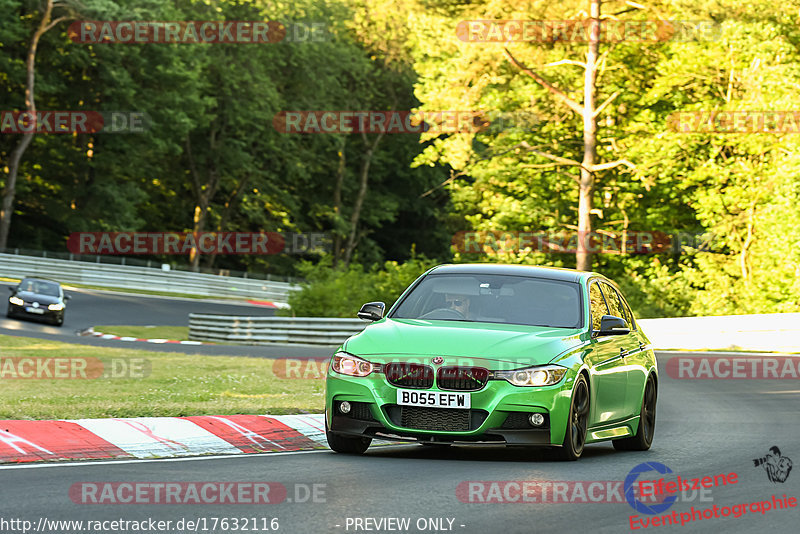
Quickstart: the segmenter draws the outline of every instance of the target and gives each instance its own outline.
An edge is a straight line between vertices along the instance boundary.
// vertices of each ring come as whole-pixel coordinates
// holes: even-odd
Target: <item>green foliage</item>
[[[657,19],[721,21],[718,35],[705,40],[602,44],[603,59],[598,76],[598,104],[619,90],[619,96],[598,116],[600,162],[624,158],[633,162],[636,168],[618,167],[597,172],[592,228],[620,236],[621,231],[714,234],[713,252],[635,256],[595,255],[593,269],[616,279],[626,290],[637,315],[650,316],[797,311],[800,307],[798,284],[798,156],[796,135],[753,134],[741,135],[675,133],[667,127],[672,112],[695,110],[795,110],[800,97],[796,80],[800,74],[800,35],[795,14],[763,0],[754,3],[661,1],[633,8],[620,19],[645,20]],[[460,41],[453,30],[459,20],[480,19],[562,20],[585,17],[586,1],[565,2],[490,0],[479,5],[427,0],[437,9],[425,15],[430,19],[414,51],[419,80],[416,89],[426,109],[482,109],[488,113],[535,114],[540,120],[534,129],[489,129],[480,133],[438,136],[414,162],[418,165],[449,164],[459,172],[449,186],[459,230],[557,233],[576,228],[577,170],[531,152],[528,148],[579,161],[583,150],[580,118],[507,60],[503,47],[578,102],[582,102],[582,67],[561,60],[584,61],[585,43],[471,43]],[[575,266],[572,256],[524,250],[505,254],[470,255],[464,259]],[[605,15],[615,8],[604,2]]]
[[[296,315],[327,313],[351,318],[362,302],[379,299],[390,301],[429,263],[409,255],[409,249],[442,261],[490,261],[575,267],[573,255],[527,250],[495,255],[451,253],[450,236],[457,231],[560,233],[574,229],[577,221],[577,169],[539,155],[543,152],[578,161],[583,156],[582,120],[508,60],[501,44],[460,41],[455,30],[460,20],[566,20],[584,17],[588,0],[485,0],[318,0],[235,1],[84,0],[68,3],[86,20],[266,20],[326,22],[326,40],[265,45],[160,44],[118,45],[72,43],[64,21],[43,36],[37,54],[36,98],[39,110],[142,110],[153,118],[152,129],[141,135],[37,135],[22,160],[9,246],[63,251],[66,235],[79,231],[184,231],[192,229],[199,207],[206,230],[326,232],[337,238],[339,252],[351,235],[356,244],[350,267],[293,256],[222,256],[212,259],[217,267],[306,276],[311,287],[295,296]],[[623,20],[714,20],[720,22],[720,34],[704,40],[602,44],[597,103],[620,93],[598,116],[599,162],[627,159],[635,164],[597,171],[592,227],[607,233],[644,232],[714,234],[713,250],[643,256],[595,255],[593,268],[620,282],[639,316],[797,311],[800,307],[800,161],[796,135],[679,133],[669,129],[669,116],[674,112],[724,110],[794,111],[800,101],[800,35],[796,0],[788,8],[766,0],[658,0],[623,8],[604,1],[603,12]],[[277,132],[271,119],[278,110],[370,110],[481,111],[486,118],[507,117],[478,133],[386,135],[369,155],[374,134],[289,135]],[[0,110],[23,109],[27,42],[40,17],[40,2],[0,0]],[[584,43],[507,43],[514,56],[580,103],[582,98]],[[367,157],[371,158],[366,198],[353,226],[361,170]],[[0,181],[19,137],[0,134]]]
[[[298,271],[305,280],[301,290],[290,295],[289,301],[292,316],[305,317],[320,316],[354,318],[363,303],[374,301],[381,301],[386,303],[388,310],[406,288],[418,277],[438,262],[421,257],[412,256],[412,258],[402,263],[390,261],[367,268],[353,262],[347,267],[333,268],[329,257],[317,264],[305,262],[298,267]]]
[[[366,143],[361,134],[308,135],[279,133],[272,119],[281,110],[367,110],[410,109],[418,104],[413,94],[414,73],[404,49],[393,46],[390,35],[372,32],[369,23],[393,24],[392,14],[378,12],[365,21],[359,2],[302,0],[287,2],[191,1],[174,3],[151,0],[87,0],[73,5],[83,20],[275,20],[287,23],[324,23],[321,40],[257,44],[85,44],[72,42],[66,34],[70,21],[61,22],[42,37],[36,60],[37,107],[41,110],[96,110],[143,111],[152,119],[149,130],[142,134],[37,135],[22,160],[9,246],[63,251],[67,235],[81,231],[190,231],[198,224],[208,231],[324,232],[346,238],[351,232],[351,220]],[[433,256],[446,256],[450,240],[440,221],[446,216],[447,192],[420,197],[445,179],[442,168],[410,169],[411,160],[422,150],[418,136],[402,135],[384,139],[373,155],[368,191],[355,227],[356,241],[355,258],[364,263],[405,258],[412,246]],[[37,2],[0,1],[0,110],[24,110],[25,60],[29,37],[41,16]],[[210,256],[216,267],[293,275],[297,256]],[[0,134],[0,187],[10,155],[20,137]],[[341,151],[345,157],[339,208],[332,202]],[[422,234],[409,230],[406,220],[414,220],[439,230]],[[162,257],[152,259],[175,262],[186,258]]]

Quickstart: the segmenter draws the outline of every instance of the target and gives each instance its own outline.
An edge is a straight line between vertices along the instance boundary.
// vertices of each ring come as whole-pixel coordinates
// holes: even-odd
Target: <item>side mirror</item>
[[[375,321],[382,319],[385,309],[385,302],[370,302],[363,305],[356,316],[362,320]]]
[[[8,290],[13,293],[15,291],[16,287],[17,286],[10,286],[9,285]]]
[[[68,300],[72,298],[70,294],[66,294],[65,292],[63,299],[64,297],[64,300]]]
[[[629,325],[625,319],[611,315],[602,315],[600,328],[598,335],[602,336],[611,335],[624,335],[630,333]]]

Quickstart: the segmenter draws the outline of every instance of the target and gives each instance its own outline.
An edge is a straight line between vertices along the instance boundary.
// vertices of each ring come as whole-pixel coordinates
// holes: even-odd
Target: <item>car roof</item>
[[[21,283],[25,281],[36,281],[52,283],[60,286],[60,283],[54,280],[44,278],[30,277],[25,277],[19,282]]]
[[[428,274],[487,274],[520,276],[574,282],[594,276],[603,276],[596,273],[563,268],[526,265],[483,263],[472,263],[470,264],[444,264],[433,268]]]

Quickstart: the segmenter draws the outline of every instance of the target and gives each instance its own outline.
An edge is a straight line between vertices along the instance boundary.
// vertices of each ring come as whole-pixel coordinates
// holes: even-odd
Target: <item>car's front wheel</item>
[[[576,381],[573,391],[564,440],[560,449],[557,449],[557,456],[564,460],[573,461],[581,457],[584,447],[587,433],[589,409],[589,390],[585,375],[579,374]]]
[[[638,429],[636,435],[629,438],[618,439],[613,441],[613,445],[616,450],[627,451],[635,450],[640,451],[648,450],[651,446],[654,437],[657,393],[657,388],[652,374],[646,381],[640,415],[640,419]]]
[[[333,433],[329,430],[326,415],[325,422],[326,437],[330,448],[334,451],[339,453],[354,454],[362,454],[367,450],[371,443],[372,439],[364,437],[356,437],[344,436]]]

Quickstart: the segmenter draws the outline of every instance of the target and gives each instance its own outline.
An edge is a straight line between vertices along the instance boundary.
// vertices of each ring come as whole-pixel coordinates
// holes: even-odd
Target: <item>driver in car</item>
[[[445,302],[449,308],[459,313],[466,319],[472,319],[470,311],[470,297],[464,295],[454,294],[445,294]]]

